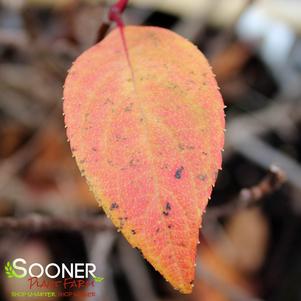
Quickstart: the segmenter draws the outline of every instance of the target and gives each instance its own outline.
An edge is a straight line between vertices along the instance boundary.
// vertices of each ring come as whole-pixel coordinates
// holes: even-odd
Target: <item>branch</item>
[[[267,175],[263,179],[260,183],[250,188],[245,188],[241,190],[239,197],[239,201],[242,205],[242,207],[250,207],[255,203],[261,200],[265,196],[270,194],[276,190],[285,182],[286,178],[284,173],[278,166],[272,165]]]
[[[238,286],[230,285],[223,280],[219,277],[205,265],[203,260],[198,255],[197,257],[197,265],[196,270],[197,278],[205,282],[209,285],[217,290],[225,297],[226,297],[226,300],[239,301],[262,301],[264,300],[254,297],[250,296],[247,292],[240,287]]]
[[[103,231],[108,230],[113,228],[112,224],[107,218],[101,217],[91,217],[84,219],[74,218],[76,219],[68,219],[64,218],[47,216],[36,214],[32,214],[23,218],[7,217],[0,218],[0,230],[17,230],[34,232],[34,231],[57,230],[85,231]]]
[[[208,213],[206,214],[209,218],[216,217],[228,216],[232,214],[237,211],[247,208],[249,208],[257,204],[266,196],[270,194],[276,190],[285,182],[286,178],[285,174],[281,169],[274,165],[272,165],[269,170],[267,175],[256,185],[252,187],[242,189],[237,199],[228,204],[218,207],[208,208]]]
[[[91,217],[84,219],[70,219],[33,214],[23,218],[5,217],[0,218],[0,230],[20,230],[33,231],[67,229],[67,230],[90,231],[102,231],[109,230],[114,228],[110,221],[106,218],[102,217]],[[264,197],[278,189],[285,182],[285,175],[277,166],[271,166],[270,170],[260,183],[252,187],[243,189],[240,193],[239,197],[234,201],[226,205],[218,207],[210,208],[207,211],[206,218],[214,218],[231,215],[235,212],[255,205]]]

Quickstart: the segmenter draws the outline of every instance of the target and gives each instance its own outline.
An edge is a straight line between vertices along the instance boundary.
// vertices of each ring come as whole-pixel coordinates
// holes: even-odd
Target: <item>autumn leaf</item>
[[[221,165],[221,151],[224,141],[224,121],[223,102],[209,64],[200,51],[188,41],[169,30],[154,27],[128,26],[124,28],[125,48],[119,30],[114,30],[102,41],[82,54],[73,65],[66,80],[64,92],[64,111],[68,137],[78,165],[100,205],[116,226],[133,246],[139,248],[147,260],[176,288],[185,293],[191,292],[195,273],[195,260],[201,220]]]

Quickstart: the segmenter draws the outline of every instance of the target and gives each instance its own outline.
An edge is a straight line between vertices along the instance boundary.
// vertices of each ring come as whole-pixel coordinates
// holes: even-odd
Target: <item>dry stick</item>
[[[237,211],[254,206],[255,205],[266,196],[270,194],[276,190],[285,182],[286,178],[285,174],[278,166],[272,165],[269,170],[267,175],[256,185],[252,187],[242,189],[237,199],[228,204],[222,206],[210,208],[208,209],[208,213],[206,214],[206,218],[214,218],[228,216],[232,214]]]
[[[107,33],[110,28],[110,23],[106,22],[103,22],[98,30],[96,39],[95,43],[97,43],[103,40]]]
[[[198,259],[197,272],[197,276],[202,279],[208,284],[212,287],[220,291],[227,300],[236,301],[262,301],[264,300],[254,297],[250,296],[250,295],[239,287],[230,285],[223,280],[219,278],[207,267],[204,264],[200,259],[198,256],[197,261]]]
[[[79,218],[65,218],[46,216],[41,215],[37,214],[32,214],[25,217],[21,218],[8,217],[0,218],[0,230],[17,230],[35,232],[35,231],[56,230],[60,230],[97,231],[103,231],[107,230],[112,229],[112,223],[107,218],[103,217],[92,217],[83,219]]]
[[[264,197],[269,194],[270,194],[280,187],[284,182],[286,179],[286,177],[284,173],[280,168],[275,165],[272,165],[268,173],[265,177],[259,184],[254,186],[250,188],[245,188],[241,190],[239,198],[241,204],[242,202],[243,206],[244,207],[248,207],[259,201]]]
[[[264,197],[278,189],[284,182],[286,178],[284,172],[276,166],[272,165],[269,170],[267,175],[256,185],[252,187],[242,189],[237,199],[229,204],[215,208],[210,208],[205,216],[208,220],[205,224],[209,224],[209,220],[211,217],[211,222],[220,217],[228,216],[245,208],[251,207],[259,203]],[[201,261],[200,257],[198,257],[197,272],[197,276],[205,281],[212,286],[219,290],[225,296],[234,301],[261,301],[263,300],[247,295],[249,294],[239,287],[233,286],[226,283],[222,280],[217,278],[213,272]]]
[[[68,219],[56,217],[45,216],[34,214],[23,218],[19,218],[10,217],[0,218],[0,229],[23,230],[33,231],[42,230],[69,229],[67,230],[84,230],[101,231],[111,229],[113,229],[113,226],[107,218],[97,217],[93,217],[86,219]],[[260,183],[250,188],[246,188],[242,190],[237,200],[227,205],[209,209],[206,215],[206,218],[214,218],[231,215],[239,210],[250,207],[257,204],[263,197],[271,193],[281,186],[281,185],[285,180],[285,175],[278,167],[272,166],[268,173]]]

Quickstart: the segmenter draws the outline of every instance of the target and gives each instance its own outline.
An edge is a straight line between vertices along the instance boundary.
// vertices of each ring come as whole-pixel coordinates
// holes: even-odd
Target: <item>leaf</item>
[[[93,278],[96,283],[99,283],[103,281],[104,279],[105,278],[101,277],[96,276]]]
[[[195,271],[196,248],[198,241],[202,215],[205,209],[218,172],[221,167],[221,151],[224,141],[224,121],[223,102],[211,69],[201,52],[188,41],[174,33],[165,29],[153,27],[128,26],[124,28],[127,55],[119,31],[115,29],[101,42],[83,53],[73,65],[66,80],[64,92],[64,104],[65,122],[72,151],[79,167],[99,203],[118,229],[120,229],[132,246],[140,249],[147,260],[176,288],[185,293],[191,293]]]
[[[5,269],[5,273],[7,277],[7,278],[11,278],[15,277],[14,272],[14,270],[9,261],[8,261],[5,266],[4,269]]]

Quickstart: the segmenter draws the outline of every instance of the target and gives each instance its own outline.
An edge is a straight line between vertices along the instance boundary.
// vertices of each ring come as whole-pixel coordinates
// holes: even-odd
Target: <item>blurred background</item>
[[[301,134],[301,38],[301,0],[264,0],[260,1],[236,0],[132,0],[124,14],[124,23],[166,27],[188,38],[204,52],[213,67],[226,105],[227,127],[223,166],[204,220],[197,260],[197,275],[192,295],[184,296],[173,290],[153,268],[143,260],[138,251],[131,248],[119,233],[111,228],[80,175],[67,143],[62,114],[62,88],[66,74],[72,62],[80,53],[94,44],[100,24],[105,21],[110,2],[98,0],[0,0],[0,260],[1,268],[6,261],[18,257],[26,258],[30,262],[50,263],[95,262],[98,274],[106,279],[94,288],[95,296],[85,298],[81,296],[66,297],[61,300],[126,301],[184,300],[191,301],[301,301]],[[0,301],[15,300],[9,292],[28,290],[26,281],[5,278],[2,272],[0,278]],[[263,194],[261,182],[268,174],[273,163],[286,175],[286,181],[280,188]],[[256,205],[241,209],[231,205],[241,201],[242,191],[257,195]],[[73,224],[61,222],[66,218],[73,219]],[[41,221],[49,217],[47,226]],[[18,300],[30,300],[19,296]],[[34,298],[40,301],[50,298]]]

